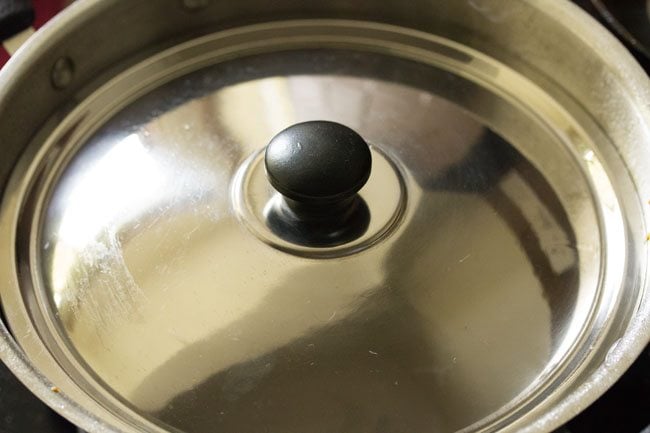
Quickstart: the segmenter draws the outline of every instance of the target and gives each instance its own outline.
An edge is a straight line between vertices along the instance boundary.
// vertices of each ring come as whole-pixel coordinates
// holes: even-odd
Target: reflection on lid
[[[480,420],[520,396],[563,357],[583,325],[597,287],[600,240],[592,235],[597,223],[588,189],[564,145],[545,124],[491,91],[442,69],[370,54],[320,52],[312,65],[292,52],[239,60],[195,73],[143,97],[107,123],[67,168],[51,199],[43,239],[51,270],[51,286],[62,328],[74,348],[107,387],[141,413],[188,432],[304,431],[315,424],[325,431],[454,431]],[[261,241],[238,220],[231,208],[231,181],[240,164],[288,124],[317,119],[344,122],[393,158],[403,177],[408,199],[401,224],[387,238],[358,254],[332,259],[310,259],[280,252]],[[281,76],[285,61],[303,65],[299,75]],[[243,82],[213,84],[224,77],[239,77]],[[367,200],[383,200],[381,189]],[[322,72],[329,64],[335,73]]]

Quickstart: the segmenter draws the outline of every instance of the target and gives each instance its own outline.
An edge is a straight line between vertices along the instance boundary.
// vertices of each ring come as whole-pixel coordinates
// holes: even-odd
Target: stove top
[[[553,433],[650,433],[650,345],[619,381],[604,395],[579,415]],[[11,373],[4,365],[0,362],[0,433],[80,433],[78,429],[51,410],[30,393]],[[603,18],[602,13],[594,4],[598,3],[602,6],[612,2],[601,0],[573,0],[580,6],[606,26],[626,45],[650,75],[650,60],[634,42],[626,37],[625,29],[617,28],[617,22],[612,23],[612,17]],[[65,0],[33,0],[35,15],[33,22],[34,27],[38,28],[66,4]],[[645,5],[645,0],[617,0],[619,9],[621,4],[629,5]],[[4,51],[0,44],[0,68],[6,60],[8,48],[5,40]]]

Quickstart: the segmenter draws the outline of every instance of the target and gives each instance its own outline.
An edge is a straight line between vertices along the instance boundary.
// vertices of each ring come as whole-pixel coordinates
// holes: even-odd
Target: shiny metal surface
[[[195,431],[369,431],[545,431],[593,397],[647,338],[645,283],[645,233],[639,197],[646,184],[617,128],[627,123],[627,138],[647,135],[647,114],[628,93],[612,93],[609,106],[628,103],[638,120],[621,116],[613,127],[586,94],[577,105],[559,86],[505,55],[492,58],[462,44],[401,28],[360,22],[322,20],[261,25],[205,36],[146,60],[98,89],[26,150],[7,187],[0,216],[0,238],[14,247],[0,256],[3,308],[18,342],[32,363],[102,424],[83,423],[88,430]],[[236,176],[275,133],[292,123],[316,118],[349,123],[386,156],[387,169],[367,198],[372,210],[385,187],[390,191],[387,210],[403,207],[391,228],[362,250],[308,257],[260,240],[237,210]],[[471,5],[491,20],[505,19],[496,1]],[[535,4],[520,3],[511,14],[535,13]],[[79,409],[60,409],[74,418]],[[559,84],[568,70],[557,70]]]
[[[304,431],[308,429],[363,431],[382,425],[390,431],[454,431],[478,421],[517,397],[553,368],[582,329],[598,291],[599,231],[587,183],[574,178],[578,167],[558,140],[539,124],[467,81],[448,88],[452,75],[423,66],[360,53],[303,51],[293,54],[274,54],[231,62],[181,78],[137,102],[108,122],[68,164],[44,206],[43,231],[36,248],[41,252],[43,285],[72,344],[97,377],[139,410],[184,431],[209,432],[218,424],[221,431]],[[410,202],[399,232],[392,232],[379,244],[348,258],[309,261],[273,250],[245,231],[234,215],[229,188],[238,167],[280,130],[293,123],[321,118],[348,122],[369,141],[385,148],[405,175]],[[526,125],[527,138],[518,146],[528,153],[547,146],[558,149],[557,154],[538,153],[538,165],[554,172],[544,175],[501,138],[439,95],[443,84],[450,91],[476,92],[465,107],[476,113],[475,104],[509,114],[518,128]],[[383,189],[400,187],[390,174],[374,195],[363,194],[373,217]],[[400,73],[396,83],[372,77],[387,69]],[[203,86],[206,82],[231,75],[241,82]],[[424,89],[406,86],[424,75]],[[319,66],[302,70],[303,75],[292,75],[304,63]],[[503,135],[517,134],[505,121]],[[419,114],[404,116],[406,106]],[[175,103],[161,107],[161,98]],[[573,207],[568,215],[562,201]]]
[[[50,302],[67,338],[96,378],[139,411],[184,431],[209,431],[218,422],[224,431],[258,430],[303,431],[310,426],[365,430],[384,423],[392,431],[454,431],[478,422],[529,390],[538,390],[582,333],[600,291],[601,232],[589,181],[580,175],[580,164],[552,128],[576,126],[547,124],[505,98],[449,71],[392,57],[359,52],[303,50],[245,57],[183,76],[131,104],[110,120],[67,162],[65,142],[60,177],[46,179],[35,206],[43,217],[34,221],[35,285],[41,280],[42,302]],[[328,248],[314,249],[331,260],[306,260],[273,250],[246,231],[236,215],[237,174],[275,133],[294,123],[313,119],[344,120],[391,159],[406,187],[393,174],[376,169],[363,196],[375,217],[384,191],[392,188],[406,205],[402,224],[370,249],[345,258]],[[266,204],[273,190],[258,169],[267,195],[258,202]],[[499,65],[478,65],[498,78]],[[116,81],[104,90],[115,96]],[[512,140],[512,146],[485,124]],[[387,199],[388,217],[396,207]],[[136,72],[147,76],[155,65]],[[90,111],[102,92],[88,102]],[[598,163],[593,151],[586,163]],[[243,186],[242,196],[254,195]],[[602,196],[609,185],[601,181]]]

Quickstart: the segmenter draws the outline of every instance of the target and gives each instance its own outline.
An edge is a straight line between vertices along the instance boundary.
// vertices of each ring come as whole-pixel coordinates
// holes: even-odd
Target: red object
[[[65,7],[66,0],[32,0],[35,16],[33,28],[37,30],[44,25],[61,10]],[[0,69],[9,59],[10,55],[2,44],[0,44]]]
[[[0,69],[9,59],[9,53],[5,50],[3,46],[0,46]]]
[[[35,29],[39,29],[41,27],[54,16],[65,7],[64,0],[32,0],[33,5],[35,13],[35,18],[33,26]]]

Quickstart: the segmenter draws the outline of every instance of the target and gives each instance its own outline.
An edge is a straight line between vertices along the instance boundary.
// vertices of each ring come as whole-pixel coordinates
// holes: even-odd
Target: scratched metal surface
[[[133,290],[131,290],[123,296],[118,292],[116,299],[112,299],[111,302],[116,305],[115,311],[117,312],[116,316],[119,318],[129,314],[129,299],[130,293],[135,293],[137,298],[139,288],[134,279],[133,278],[134,283],[131,285],[127,284],[127,288],[132,286]],[[102,247],[106,246],[109,257],[113,251],[114,252],[116,248],[120,248],[123,246],[117,242],[120,240],[116,237],[107,236],[103,238],[99,238],[99,243]],[[102,288],[102,285],[108,285],[109,288],[111,283],[110,279],[106,280],[102,280],[100,276],[100,279],[91,283],[89,281],[85,287],[82,283],[81,288],[86,287],[86,291],[92,284],[99,284],[98,287]],[[106,317],[100,318],[99,321],[102,325],[111,326],[110,323],[116,319],[111,314]],[[119,278],[123,278],[128,281],[131,277],[125,274],[120,274],[119,272],[115,274]],[[117,265],[115,265],[110,258],[108,266],[116,266],[120,269],[119,259]],[[101,308],[95,312],[97,318],[102,316]],[[470,258],[464,256],[460,258],[459,262],[464,262]],[[373,356],[380,353],[373,350],[368,352],[369,354]],[[85,277],[81,276],[82,282]],[[98,270],[93,269],[93,273]],[[100,269],[103,265],[99,265]],[[331,319],[334,320],[335,316]],[[112,267],[108,269],[113,269]]]
[[[178,79],[130,105],[100,129],[64,168],[45,205],[42,235],[38,238],[44,286],[66,337],[92,373],[112,391],[140,412],[183,431],[208,432],[217,424],[222,431],[252,431],[263,428],[303,431],[309,426],[324,431],[388,428],[392,431],[453,431],[474,423],[512,400],[545,376],[566,353],[598,291],[593,271],[600,256],[600,243],[588,227],[598,226],[587,182],[575,180],[576,165],[549,130],[499,97],[446,72],[377,55],[326,50],[320,53],[277,53],[228,62]],[[282,252],[263,243],[239,221],[232,203],[232,178],[253,153],[285,125],[315,117],[345,122],[391,155],[402,170],[408,195],[403,223],[381,243],[355,255],[314,261]],[[463,91],[462,107],[440,96]]]

